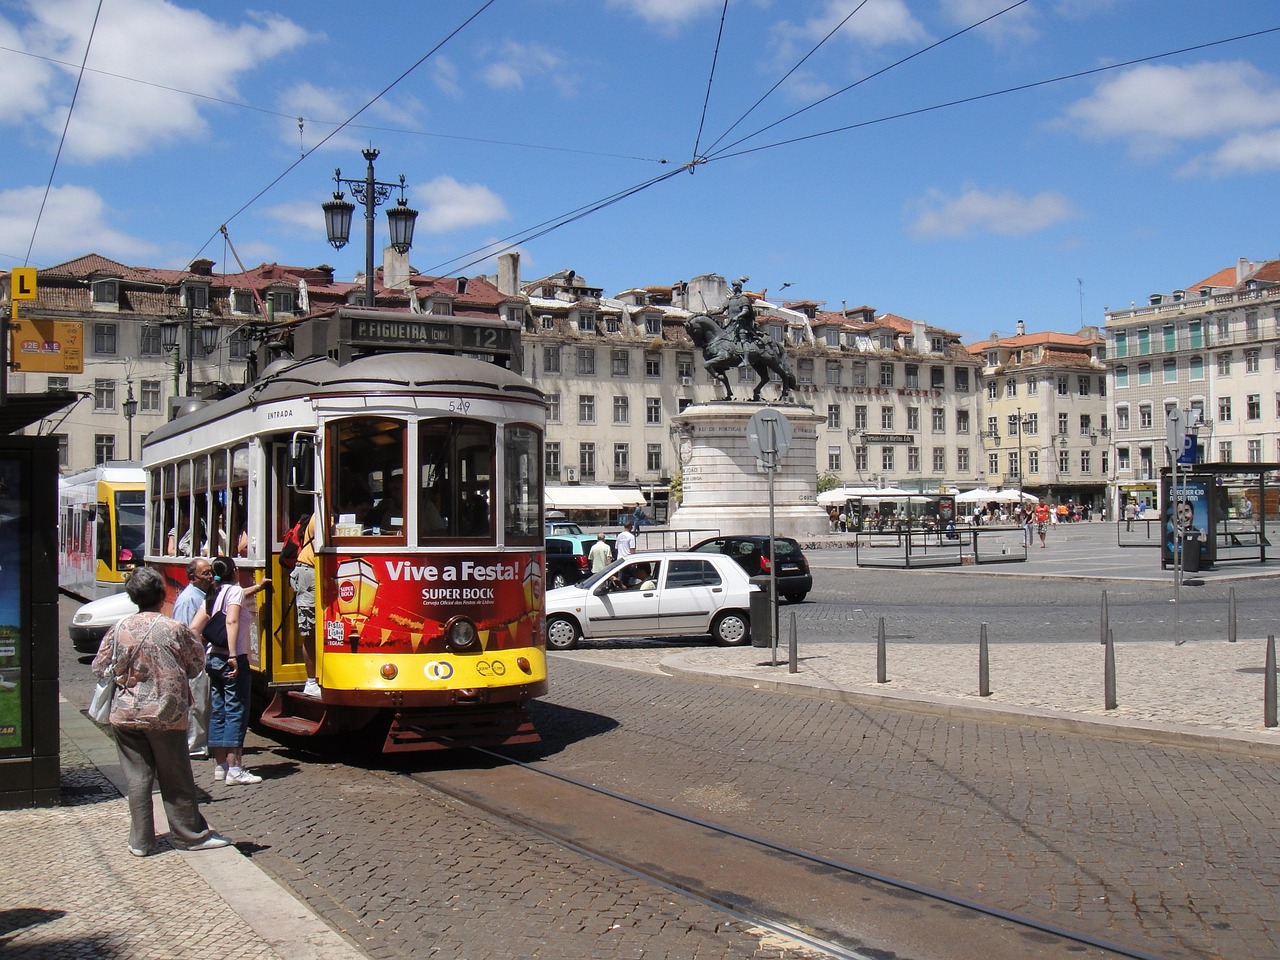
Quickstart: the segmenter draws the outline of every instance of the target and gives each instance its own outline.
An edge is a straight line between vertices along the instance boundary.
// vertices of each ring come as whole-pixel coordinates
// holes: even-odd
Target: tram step
[[[336,728],[330,720],[323,703],[313,698],[306,697],[286,691],[277,691],[272,700],[261,715],[261,723],[269,728],[301,736],[314,736],[336,732]]]
[[[521,705],[439,711],[402,711],[391,723],[383,749],[384,753],[450,749],[478,746],[494,747],[539,742],[541,738]]]

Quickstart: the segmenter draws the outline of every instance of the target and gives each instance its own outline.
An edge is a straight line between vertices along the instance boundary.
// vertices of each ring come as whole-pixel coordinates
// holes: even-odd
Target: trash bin
[[[752,576],[751,584],[757,588],[750,593],[750,626],[752,647],[771,648],[773,621],[770,600],[770,576]]]
[[[1183,573],[1198,573],[1201,569],[1201,535],[1199,531],[1186,531],[1183,536]]]

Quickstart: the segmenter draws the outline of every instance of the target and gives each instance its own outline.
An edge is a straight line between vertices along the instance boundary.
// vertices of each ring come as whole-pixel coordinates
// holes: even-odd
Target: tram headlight
[[[393,663],[384,663],[380,668],[380,675],[384,680],[389,681],[394,680],[398,675],[398,667]]]
[[[446,628],[446,640],[453,649],[464,650],[473,647],[478,643],[478,631],[474,623],[465,617],[458,617],[449,622]]]

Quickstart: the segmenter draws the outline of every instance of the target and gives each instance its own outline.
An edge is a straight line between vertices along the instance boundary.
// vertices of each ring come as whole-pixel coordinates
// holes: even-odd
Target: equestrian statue
[[[789,400],[798,382],[780,344],[759,332],[755,320],[755,310],[750,298],[742,292],[742,285],[746,278],[740,278],[732,284],[732,293],[723,308],[691,316],[683,325],[696,346],[702,350],[705,369],[712,379],[724,386],[726,400],[734,399],[727,371],[745,363],[755,371],[759,379],[752,396],[753,401],[760,402],[762,390],[774,372],[779,376],[782,387],[779,401]],[[724,317],[723,325],[716,319],[718,315]]]

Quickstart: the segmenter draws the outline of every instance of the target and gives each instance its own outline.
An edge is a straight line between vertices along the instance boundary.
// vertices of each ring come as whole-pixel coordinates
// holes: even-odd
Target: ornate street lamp
[[[132,388],[132,382],[130,378],[127,382],[127,395],[122,405],[124,415],[127,421],[128,453],[127,460],[133,461],[133,421],[138,409],[138,402],[135,398]]]
[[[185,368],[186,378],[185,383],[186,389],[185,396],[190,397],[193,392],[193,364],[195,357],[196,329],[199,329],[199,342],[203,357],[207,357],[217,349],[221,329],[211,319],[196,325],[193,305],[188,305],[186,320],[169,319],[160,323],[162,349],[173,354],[174,366],[174,394],[179,394],[179,376]],[[184,326],[186,331],[186,361],[181,358],[179,348],[179,333]]]
[[[400,254],[406,253],[412,245],[414,227],[418,213],[407,205],[404,174],[400,175],[398,185],[375,180],[373,161],[380,155],[378,150],[370,148],[362,152],[368,164],[364,180],[342,178],[340,168],[335,170],[334,180],[339,188],[333,195],[333,199],[323,204],[328,243],[340,250],[349,240],[352,217],[355,206],[344,198],[341,188],[345,185],[365,208],[366,244],[365,306],[374,307],[374,258],[375,208],[389,199],[392,190],[399,188],[400,196],[396,205],[387,212],[392,247]]]

